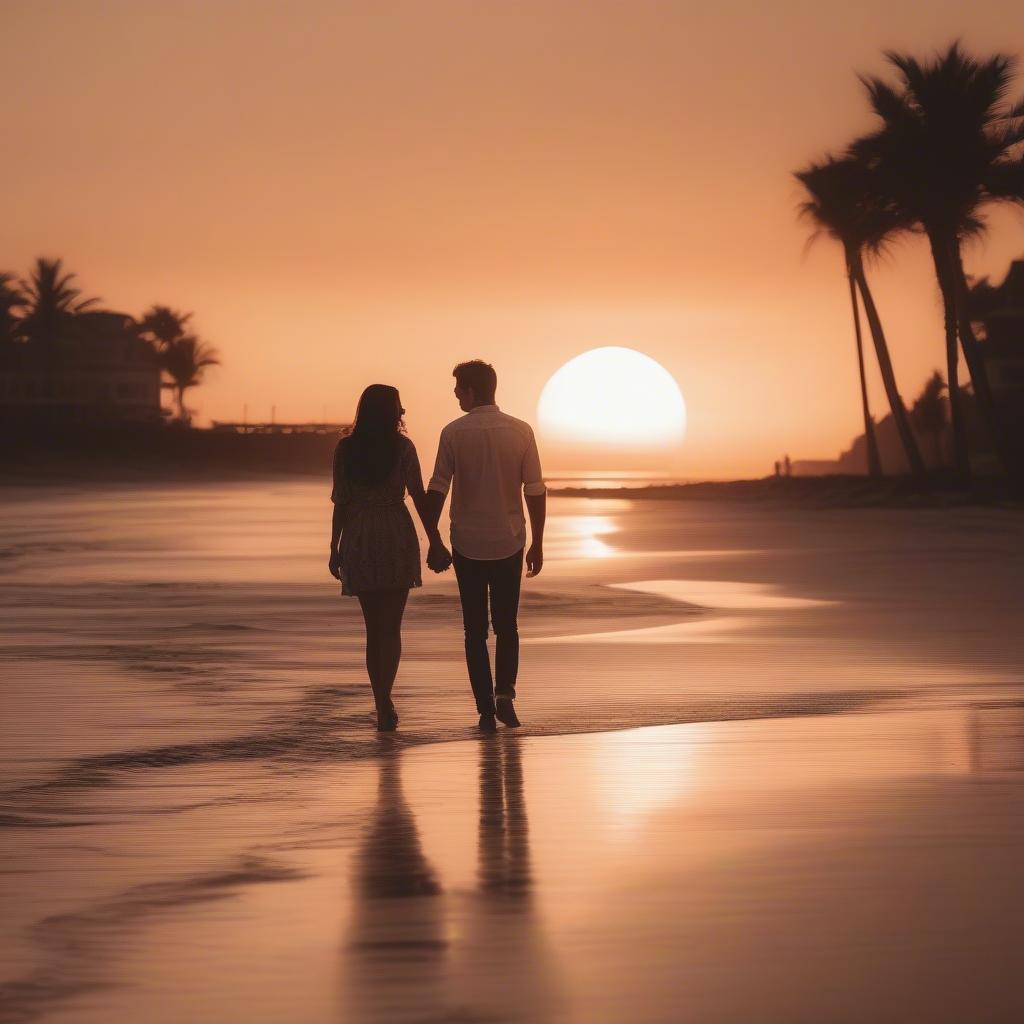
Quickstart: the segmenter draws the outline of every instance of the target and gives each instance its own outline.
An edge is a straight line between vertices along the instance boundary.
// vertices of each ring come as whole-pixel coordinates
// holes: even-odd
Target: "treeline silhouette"
[[[943,309],[946,377],[933,376],[913,410],[918,429],[935,436],[940,457],[948,404],[956,479],[966,484],[971,474],[966,408],[971,404],[1005,472],[1019,479],[1024,473],[1020,433],[1012,428],[986,374],[984,344],[979,338],[977,309],[983,302],[987,281],[972,288],[961,258],[964,242],[985,236],[984,208],[998,203],[1024,203],[1024,100],[1009,100],[1017,60],[1003,53],[977,59],[956,43],[927,61],[889,50],[885,55],[894,73],[894,81],[867,75],[859,76],[878,125],[873,131],[794,173],[807,195],[799,210],[817,230],[841,245],[852,307],[869,475],[881,476],[882,468],[867,392],[861,322],[862,305],[889,406],[911,474],[921,483],[928,473],[910,417],[899,392],[882,322],[867,279],[865,263],[900,235],[917,234],[928,240]],[[970,377],[969,390],[959,383],[959,359],[961,352]]]
[[[85,338],[87,344],[89,332],[81,329],[87,315],[101,312],[97,297],[84,297],[75,284],[76,275],[65,271],[61,259],[38,258],[28,276],[20,279],[12,272],[0,272],[0,344],[31,344],[58,361],[69,342]],[[190,417],[184,401],[186,392],[200,384],[207,368],[220,364],[219,353],[190,329],[191,313],[183,313],[167,306],[154,304],[138,319],[122,314],[118,329],[150,346],[163,376],[162,387],[172,391],[179,422],[189,423]]]

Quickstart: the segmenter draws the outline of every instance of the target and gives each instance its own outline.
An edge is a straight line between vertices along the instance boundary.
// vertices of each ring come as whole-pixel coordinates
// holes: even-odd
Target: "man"
[[[453,563],[456,572],[464,621],[466,662],[483,732],[496,731],[496,718],[510,728],[520,725],[514,706],[519,649],[517,617],[526,534],[522,494],[525,498],[533,541],[524,555],[530,578],[542,571],[546,494],[536,442],[530,425],[501,412],[495,403],[497,378],[493,367],[477,359],[454,367],[455,395],[465,415],[448,424],[441,433],[435,468],[427,489],[427,521],[436,527],[450,484],[452,488],[451,517],[451,555],[442,544],[433,543],[428,553],[428,566],[439,573]],[[488,633],[488,605],[495,635],[495,669],[493,679],[486,641]]]

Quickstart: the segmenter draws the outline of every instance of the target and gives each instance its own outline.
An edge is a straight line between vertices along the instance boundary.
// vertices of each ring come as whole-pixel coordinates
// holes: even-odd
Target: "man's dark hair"
[[[472,388],[477,404],[494,404],[497,382],[497,376],[493,366],[480,360],[472,360],[458,364],[452,372],[460,388]]]

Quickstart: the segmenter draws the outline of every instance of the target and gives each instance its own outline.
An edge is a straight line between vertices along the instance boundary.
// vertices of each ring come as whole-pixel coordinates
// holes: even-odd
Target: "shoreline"
[[[886,477],[876,481],[864,476],[833,475],[698,481],[683,483],[583,487],[557,486],[547,489],[551,497],[645,501],[692,501],[822,508],[855,508],[928,509],[984,507],[1024,510],[1024,487],[996,477],[979,477],[966,490],[945,479],[936,479],[923,491],[908,477]],[[129,465],[118,459],[70,459],[35,462],[0,462],[0,490],[51,489],[75,486],[153,486],[166,485],[294,482],[329,481],[329,467],[303,464],[288,467],[171,462]]]
[[[548,490],[551,495],[576,498],[627,498],[631,500],[714,501],[756,504],[767,503],[808,507],[863,508],[934,508],[976,506],[998,506],[1024,509],[1024,488],[999,478],[978,478],[965,490],[944,479],[935,479],[924,491],[909,477],[885,477],[877,481],[865,476],[828,476],[770,477],[725,481],[705,481],[692,483],[609,488],[583,488],[563,487]]]

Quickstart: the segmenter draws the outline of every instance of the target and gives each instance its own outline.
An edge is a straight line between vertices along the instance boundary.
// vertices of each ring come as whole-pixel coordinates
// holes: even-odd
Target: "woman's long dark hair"
[[[345,474],[350,480],[367,483],[379,483],[388,477],[399,457],[403,426],[399,391],[390,385],[373,384],[364,389],[358,403],[355,422],[351,432],[342,442],[342,455]]]

